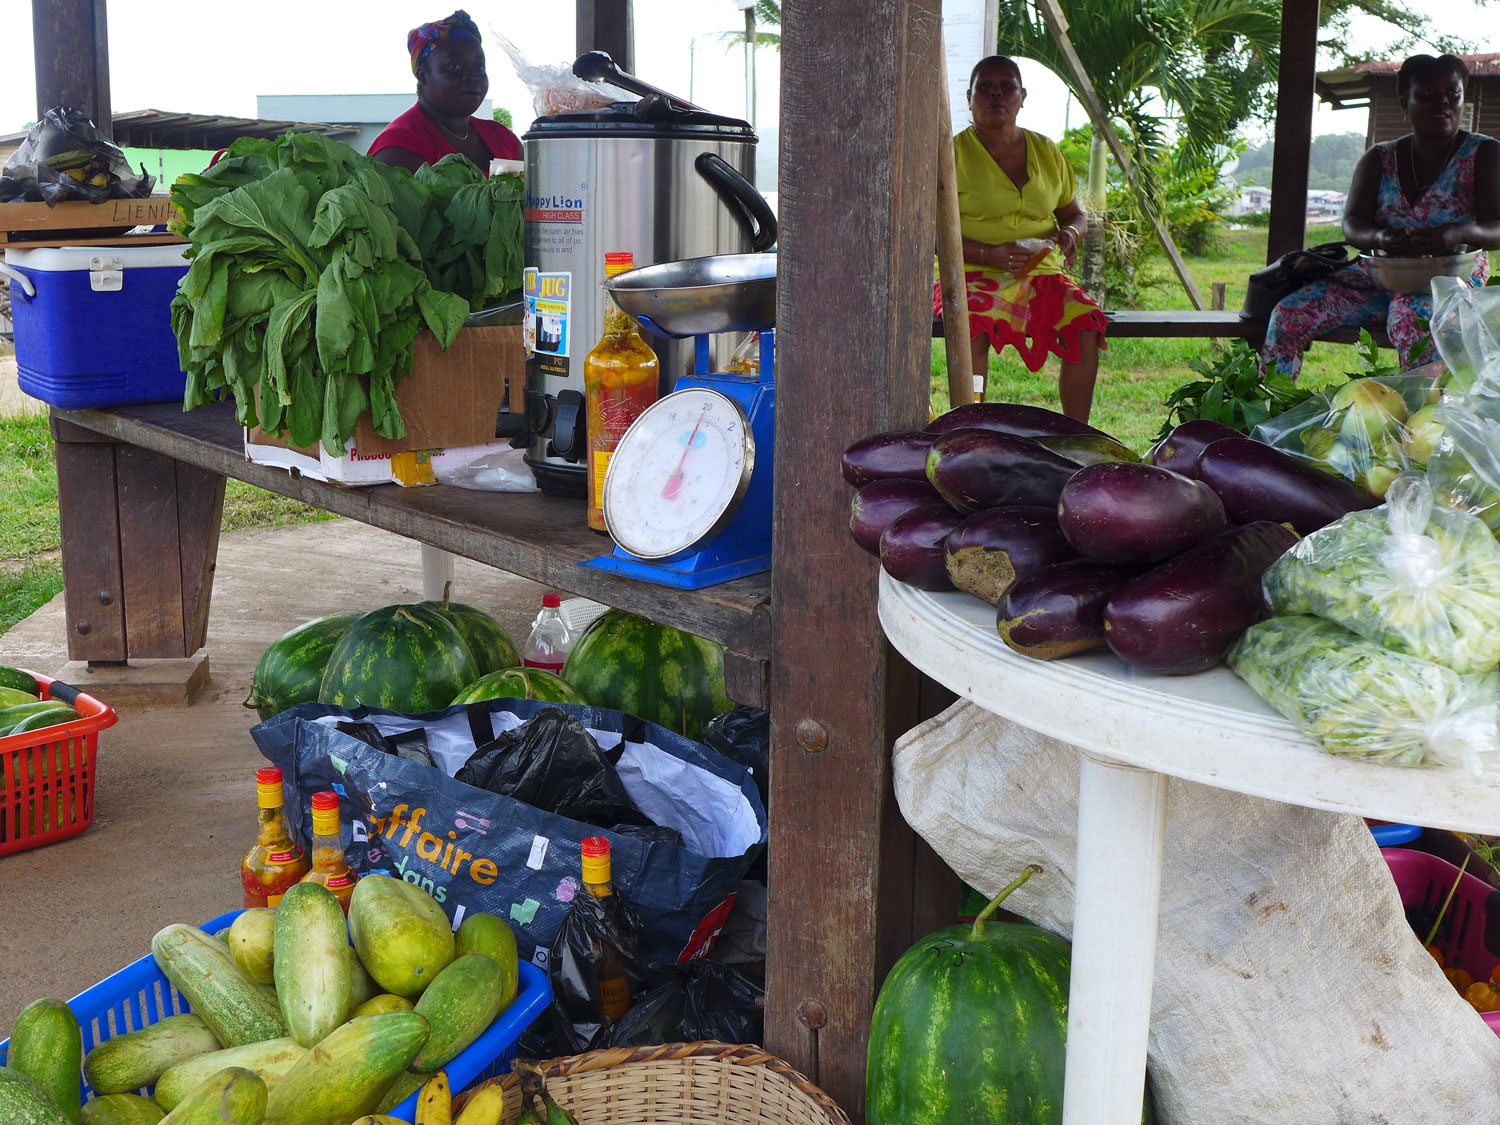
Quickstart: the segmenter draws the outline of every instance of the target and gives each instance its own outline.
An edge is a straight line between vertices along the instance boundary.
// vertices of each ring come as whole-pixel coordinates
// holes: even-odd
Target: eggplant
[[[925,590],[940,591],[953,589],[945,564],[944,540],[964,517],[943,503],[915,507],[892,521],[880,537],[880,555],[882,568],[892,577],[908,585]]]
[[[1115,565],[1079,558],[1046,566],[1017,581],[1003,597],[997,609],[997,629],[1004,643],[1017,653],[1042,659],[1054,659],[1106,645],[1104,614],[1107,603],[1116,593],[1146,572],[1143,567]]]
[[[936,434],[962,428],[976,428],[1026,437],[1085,435],[1109,438],[1107,433],[1063,414],[1043,408],[1024,404],[977,402],[954,407],[928,424],[927,430]]]
[[[1157,566],[1116,593],[1106,607],[1103,620],[1107,645],[1126,663],[1145,671],[1167,676],[1201,672],[1219,664],[1243,631],[1266,615],[1267,610],[1261,584],[1264,571],[1297,541],[1297,535],[1280,523],[1259,521],[1231,528]]]
[[[858,488],[878,480],[897,479],[926,482],[926,459],[935,435],[924,431],[893,431],[873,434],[854,443],[845,450],[841,458],[841,470],[845,481]]]
[[[1290,524],[1300,536],[1305,536],[1350,512],[1379,506],[1380,500],[1348,480],[1320,470],[1262,442],[1244,437],[1222,439],[1208,444],[1198,459],[1198,476],[1220,496],[1230,522],[1244,524],[1262,520]]]
[[[1028,438],[988,430],[966,429],[939,435],[930,449],[927,462],[927,479],[951,506],[968,514],[996,507],[1024,505],[1050,506],[1056,503],[1064,485],[1080,469],[1077,464]]]
[[[858,545],[878,558],[880,554],[880,538],[888,526],[900,515],[918,506],[947,506],[938,493],[925,479],[918,481],[900,479],[876,480],[855,492],[850,503],[850,533]]]
[[[946,539],[946,569],[954,586],[993,604],[998,604],[1005,593],[1017,580],[1043,567],[1077,557],[1077,553],[1062,534],[1054,507],[1014,506],[988,510],[966,517]]]
[[[1137,463],[1142,459],[1128,447],[1114,438],[1091,435],[1064,435],[1060,436],[1039,436],[1032,439],[1046,448],[1073,461],[1080,466],[1111,462]]]
[[[1059,500],[1059,522],[1062,532],[1080,554],[1099,561],[1120,564],[1150,563],[1169,558],[1211,537],[1226,526],[1225,506],[1209,486],[1163,468],[1142,464],[1106,463],[1080,469],[1062,490]]]
[[[1217,440],[1244,437],[1242,433],[1225,424],[1209,419],[1196,419],[1178,425],[1148,452],[1146,460],[1150,463],[1196,479],[1196,470],[1199,457],[1208,444]]]

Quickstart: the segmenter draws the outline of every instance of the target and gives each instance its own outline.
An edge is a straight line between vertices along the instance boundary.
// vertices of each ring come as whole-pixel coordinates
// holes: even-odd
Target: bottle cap
[[[279,808],[284,804],[284,798],[282,786],[283,776],[281,769],[273,766],[259,768],[256,774],[258,808]]]
[[[556,608],[560,607],[561,600],[559,595],[553,594],[547,594],[543,596],[543,607]]]
[[[324,810],[331,809],[336,811],[339,807],[339,796],[334,790],[325,790],[314,794],[311,800],[313,810]]]
[[[612,871],[610,842],[607,837],[596,836],[582,839],[582,874],[585,884],[606,884],[612,881]]]
[[[311,799],[313,830],[316,835],[336,835],[340,832],[339,815],[339,798],[337,793],[331,790],[316,792]]]
[[[582,856],[593,858],[598,857],[608,857],[611,853],[611,847],[609,839],[603,836],[592,836],[582,840]]]
[[[608,278],[635,268],[633,260],[633,252],[605,252],[605,276]]]

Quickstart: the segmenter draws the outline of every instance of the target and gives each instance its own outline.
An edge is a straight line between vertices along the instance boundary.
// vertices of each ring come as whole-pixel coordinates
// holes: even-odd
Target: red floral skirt
[[[1102,310],[1074,281],[1062,274],[1030,275],[1018,278],[977,270],[965,272],[971,338],[987,336],[998,353],[1006,344],[1014,347],[1030,371],[1040,371],[1051,353],[1068,362],[1080,359],[1079,332],[1098,331],[1103,349],[1107,322]],[[933,285],[933,318],[942,317],[941,285]]]

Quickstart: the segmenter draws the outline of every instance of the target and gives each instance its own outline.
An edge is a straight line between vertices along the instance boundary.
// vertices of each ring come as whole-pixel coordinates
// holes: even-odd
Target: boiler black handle
[[[766,200],[738,171],[715,153],[704,152],[695,159],[695,169],[705,178],[734,216],[750,240],[752,250],[757,253],[769,250],[777,241],[777,220]]]

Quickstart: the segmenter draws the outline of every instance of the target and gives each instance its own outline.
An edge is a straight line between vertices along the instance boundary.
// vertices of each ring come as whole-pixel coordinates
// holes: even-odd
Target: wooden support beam
[[[848,493],[835,476],[838,454],[851,442],[874,431],[922,426],[929,396],[930,298],[936,197],[932,179],[937,129],[941,0],[786,0],[783,17],[778,363],[771,690],[773,749],[766,1036],[767,1048],[810,1074],[859,1122],[863,1115],[865,1058],[872,1005],[886,970],[916,937],[953,918],[952,895],[919,897],[915,885],[940,865],[906,827],[893,800],[890,743],[919,719],[918,676],[886,643],[876,617],[877,567],[846,535]]]
[[[105,0],[32,0],[36,96],[38,120],[46,109],[56,106],[69,106],[85,110],[101,134],[108,138],[112,136],[112,107],[110,93],[106,9]]]
[[[1267,263],[1304,246],[1306,234],[1306,203],[1315,96],[1317,34],[1319,23],[1319,0],[1283,0],[1276,120],[1267,249]]]
[[[608,53],[622,72],[634,73],[634,36],[632,0],[576,0],[576,49],[578,54],[597,49]]]

